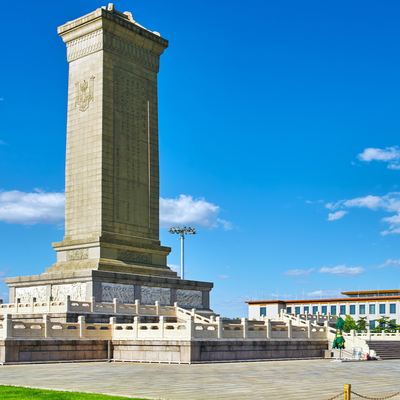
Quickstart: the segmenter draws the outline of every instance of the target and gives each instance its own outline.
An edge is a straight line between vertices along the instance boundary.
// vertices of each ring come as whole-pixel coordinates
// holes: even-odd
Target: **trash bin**
[[[353,359],[360,360],[361,358],[362,348],[358,347],[354,347],[356,348],[353,348]]]

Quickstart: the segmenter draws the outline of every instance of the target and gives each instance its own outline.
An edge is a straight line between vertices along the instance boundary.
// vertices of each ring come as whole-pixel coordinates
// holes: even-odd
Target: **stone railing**
[[[298,325],[302,324],[306,324],[307,321],[311,321],[312,324],[319,325],[324,325],[327,323],[329,324],[336,321],[338,319],[329,313],[325,315],[318,312],[315,314],[303,313],[305,314],[288,314],[284,313],[282,309],[278,317],[273,320],[285,320],[290,319]]]
[[[23,322],[11,319],[11,315],[7,314],[0,324],[0,338],[33,339],[96,339],[133,340],[160,339],[179,340],[202,339],[264,339],[287,340],[303,340],[307,339],[326,340],[328,331],[326,327],[295,327],[290,322],[286,324],[279,323],[275,324],[268,320],[263,324],[257,323],[243,319],[238,323],[232,323],[224,321],[218,316],[215,320],[211,319],[207,323],[206,318],[195,315],[188,315],[179,322],[166,322],[166,316],[158,316],[158,322],[150,323],[141,323],[140,316],[135,316],[132,324],[116,324],[116,317],[111,317],[109,323],[86,323],[83,316],[78,317],[78,323],[63,323],[50,321],[49,315],[44,315],[42,322]]]
[[[295,316],[291,314],[286,314],[281,312],[278,318],[275,318],[274,321],[290,322],[294,325],[300,327],[311,325],[313,329],[318,329],[319,325],[317,325],[323,321],[326,332],[326,337],[329,342],[329,348],[331,348],[336,334],[336,328],[329,327],[329,323],[336,319],[328,315],[316,315],[315,317],[309,314],[300,314]],[[352,348],[362,348],[362,357],[369,353],[370,355],[374,355],[375,351],[371,349],[367,343],[368,340],[400,340],[400,337],[396,339],[396,334],[392,334],[393,336],[377,336],[372,335],[382,335],[368,332],[366,333],[359,333],[355,330],[353,330],[349,333],[343,332],[343,336],[345,340],[345,346],[346,348],[343,352],[343,356],[347,358],[352,358]],[[326,317],[322,321],[321,317]]]
[[[58,313],[68,312],[79,313],[119,314],[137,316],[171,316],[181,318],[186,320],[190,316],[194,316],[197,322],[210,322],[209,319],[197,314],[195,308],[189,311],[178,306],[178,303],[174,303],[174,306],[165,306],[156,301],[154,305],[142,305],[138,299],[134,304],[129,304],[119,303],[117,299],[110,303],[102,303],[96,302],[94,297],[89,301],[79,301],[71,300],[69,295],[64,301],[54,301],[50,298],[46,301],[38,301],[34,298],[29,303],[21,303],[19,300],[15,303],[4,304],[0,303],[0,315],[13,314],[35,314]]]

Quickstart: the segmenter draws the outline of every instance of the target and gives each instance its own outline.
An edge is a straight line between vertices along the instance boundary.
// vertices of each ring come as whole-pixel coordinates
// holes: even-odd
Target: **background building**
[[[366,317],[371,329],[377,325],[375,320],[385,316],[396,322],[400,320],[400,315],[399,311],[400,305],[400,290],[381,290],[377,291],[341,292],[348,297],[336,299],[288,300],[254,301],[247,301],[249,308],[248,318],[259,320],[264,316],[271,318],[277,317],[282,309],[286,313],[295,315],[308,313],[311,314],[329,314],[343,317],[347,314],[357,321],[361,317]]]

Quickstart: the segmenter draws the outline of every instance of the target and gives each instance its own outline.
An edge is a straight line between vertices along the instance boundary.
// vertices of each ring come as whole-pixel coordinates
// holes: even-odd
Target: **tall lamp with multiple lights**
[[[181,279],[184,279],[184,243],[185,235],[190,234],[196,234],[196,230],[193,228],[188,227],[188,228],[184,226],[183,228],[178,227],[174,227],[170,228],[168,232],[172,234],[178,234],[181,236],[177,239],[181,241]]]

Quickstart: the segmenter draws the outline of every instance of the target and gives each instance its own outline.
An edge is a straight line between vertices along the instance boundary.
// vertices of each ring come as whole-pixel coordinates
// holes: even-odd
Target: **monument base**
[[[75,270],[77,271],[45,273],[38,275],[8,278],[6,282],[10,289],[10,303],[16,302],[18,298],[22,302],[30,302],[34,297],[38,302],[48,300],[50,296],[54,301],[65,300],[68,294],[71,300],[80,301],[90,301],[94,297],[96,302],[112,302],[115,298],[120,303],[134,303],[137,299],[142,304],[154,304],[157,300],[162,305],[173,305],[176,301],[180,307],[208,310],[210,306],[209,293],[213,287],[213,283],[207,282],[184,280],[177,278],[154,276],[95,270]]]

